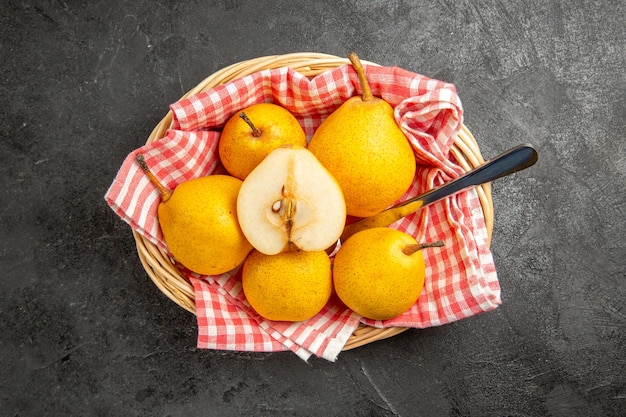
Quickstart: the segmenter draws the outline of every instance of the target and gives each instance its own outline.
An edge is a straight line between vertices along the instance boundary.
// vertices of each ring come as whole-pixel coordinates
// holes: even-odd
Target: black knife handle
[[[538,160],[538,154],[536,150],[532,145],[526,144],[521,144],[485,162],[476,168],[457,178],[441,186],[400,204],[405,205],[420,200],[422,201],[422,207],[461,191],[472,186],[480,185],[511,174],[531,166]]]

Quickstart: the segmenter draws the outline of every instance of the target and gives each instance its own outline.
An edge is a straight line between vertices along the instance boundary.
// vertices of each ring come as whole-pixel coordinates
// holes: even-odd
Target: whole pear
[[[218,152],[223,165],[230,174],[242,180],[273,150],[281,146],[290,144],[292,145],[306,147],[307,143],[305,133],[294,115],[285,108],[279,105],[267,102],[252,105],[232,115],[225,125],[221,133]]]
[[[358,75],[363,92],[362,96],[356,96],[349,99],[327,117],[317,129],[310,141],[308,148],[332,174],[336,178],[344,192],[348,214],[357,217],[366,217],[374,215],[391,205],[405,193],[413,181],[416,167],[414,153],[406,137],[395,121],[394,110],[390,104],[383,99],[373,96],[360,61],[356,54],[350,53],[349,57]]]
[[[387,227],[377,227],[359,232],[350,237],[339,249],[334,259],[333,272],[334,288],[340,299],[353,311],[367,318],[378,320],[385,320],[398,316],[410,308],[417,300],[424,285],[425,273],[425,263],[421,249],[431,246],[443,246],[442,241],[431,244],[418,244],[414,238],[406,233]]]
[[[283,252],[273,255],[266,255],[253,249],[245,260],[242,271],[242,287],[245,295],[252,308],[260,315],[268,320],[289,321],[295,322],[309,319],[320,311],[328,301],[332,293],[332,284],[331,261],[325,251],[304,251],[296,250]]]
[[[150,179],[158,188],[162,196],[157,215],[164,240],[174,258],[189,270],[204,275],[218,275],[234,269],[242,263],[252,248],[239,226],[236,207],[237,197],[242,183],[239,179],[226,175],[213,175],[192,179],[181,183],[172,191],[163,186],[150,171],[142,155],[138,155],[137,160]]]

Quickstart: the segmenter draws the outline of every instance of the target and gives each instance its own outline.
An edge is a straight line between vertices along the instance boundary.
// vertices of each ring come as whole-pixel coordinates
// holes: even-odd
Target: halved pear
[[[237,213],[241,229],[254,248],[267,255],[272,255],[288,250],[318,251],[326,249],[335,243],[341,234],[345,225],[346,213],[345,199],[342,190],[334,178],[308,149],[294,146],[285,146],[273,150],[244,180],[238,195],[237,206]]]

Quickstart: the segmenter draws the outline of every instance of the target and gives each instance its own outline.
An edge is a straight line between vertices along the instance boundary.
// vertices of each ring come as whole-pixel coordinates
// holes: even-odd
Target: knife
[[[538,158],[538,154],[535,148],[529,144],[521,144],[485,162],[476,168],[453,180],[443,185],[418,196],[398,204],[370,217],[364,218],[346,226],[340,238],[341,243],[357,232],[374,227],[386,227],[398,220],[444,198],[457,193],[470,187],[480,185],[517,172],[534,165]]]

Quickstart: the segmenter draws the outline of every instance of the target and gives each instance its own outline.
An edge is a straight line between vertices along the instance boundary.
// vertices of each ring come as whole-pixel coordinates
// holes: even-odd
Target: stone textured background
[[[624,139],[626,112],[626,8],[622,1],[356,1],[190,1],[186,2],[5,0],[0,5],[0,415],[9,416],[621,416],[626,415],[626,149]],[[171,103],[217,69],[252,57],[312,50],[342,56],[355,49],[363,59],[403,68],[456,84],[465,109],[465,120],[487,158],[524,141],[536,145],[541,158],[535,167],[494,183],[493,193],[496,215],[492,247],[502,288],[503,304],[495,311],[439,328],[408,331],[398,336],[341,354],[335,364],[313,358],[306,364],[291,353],[255,354],[196,350],[196,319],[163,296],[147,277],[138,260],[129,228],[106,206],[103,197],[125,155],[142,144]]]

